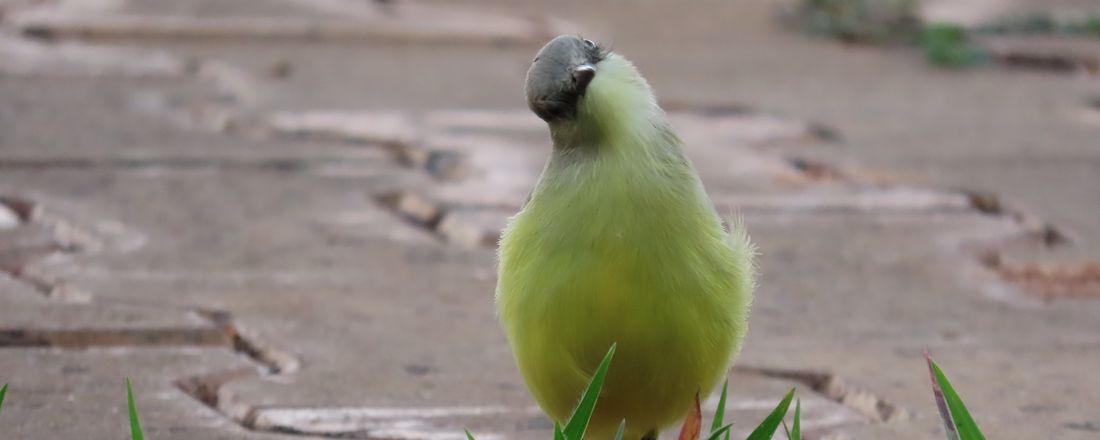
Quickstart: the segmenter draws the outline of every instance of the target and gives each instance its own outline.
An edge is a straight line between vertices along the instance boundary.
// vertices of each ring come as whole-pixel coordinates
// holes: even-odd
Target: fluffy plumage
[[[497,306],[519,368],[534,398],[553,419],[564,422],[611,343],[619,346],[589,430],[588,440],[610,440],[621,419],[627,420],[627,439],[635,440],[673,424],[687,412],[697,392],[705,397],[724,377],[743,340],[753,287],[752,248],[740,223],[726,230],[645,80],[629,61],[588,41],[565,35],[546,44],[528,72],[527,96],[533,111],[549,123],[554,150],[525,208],[512,219],[501,240]],[[585,66],[594,67],[594,76],[588,76]]]

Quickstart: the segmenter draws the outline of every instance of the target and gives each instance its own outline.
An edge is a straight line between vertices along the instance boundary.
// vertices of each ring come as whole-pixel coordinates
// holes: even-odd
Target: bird
[[[553,148],[539,179],[519,212],[510,218],[498,245],[497,312],[518,368],[531,395],[550,418],[564,425],[604,356],[614,343],[616,351],[584,439],[610,440],[625,420],[625,440],[655,440],[661,430],[676,423],[725,377],[745,337],[755,281],[754,248],[740,218],[725,223],[710,200],[699,177],[648,84],[631,61],[593,41],[572,34],[554,37],[538,52],[527,71],[525,91],[528,108],[548,125]]]

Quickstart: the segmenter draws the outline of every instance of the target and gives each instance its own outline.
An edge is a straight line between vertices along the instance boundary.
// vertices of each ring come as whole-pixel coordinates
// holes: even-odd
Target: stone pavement
[[[0,416],[3,439],[126,438],[123,379],[130,376],[150,439],[402,438],[461,439],[467,426],[482,439],[545,439],[549,428],[520,382],[493,311],[495,235],[532,186],[549,147],[543,125],[522,108],[522,78],[530,56],[550,34],[580,30],[612,44],[639,65],[655,87],[721,211],[743,215],[760,252],[761,278],[746,349],[731,376],[729,415],[741,437],[793,386],[798,386],[811,439],[942,439],[921,354],[929,348],[948,372],[991,439],[1093,439],[1100,435],[1100,382],[1091,373],[1100,363],[1100,153],[1100,87],[1095,76],[997,69],[945,73],[923,65],[913,52],[844,46],[776,27],[771,1],[717,3],[691,8],[660,0],[595,7],[588,2],[430,2],[138,0],[0,0],[0,381],[12,384]]]

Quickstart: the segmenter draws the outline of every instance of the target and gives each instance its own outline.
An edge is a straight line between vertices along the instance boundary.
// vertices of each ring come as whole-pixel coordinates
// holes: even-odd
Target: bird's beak
[[[596,68],[594,65],[585,63],[574,67],[572,74],[578,91],[582,93],[585,91],[588,85],[594,77],[596,73]]]

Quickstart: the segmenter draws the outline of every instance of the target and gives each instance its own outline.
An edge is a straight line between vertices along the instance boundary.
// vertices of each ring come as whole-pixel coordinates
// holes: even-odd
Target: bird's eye
[[[587,39],[582,40],[586,46],[591,49],[593,49],[597,48],[597,44],[591,40]]]

